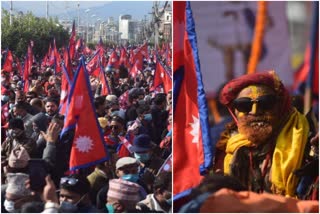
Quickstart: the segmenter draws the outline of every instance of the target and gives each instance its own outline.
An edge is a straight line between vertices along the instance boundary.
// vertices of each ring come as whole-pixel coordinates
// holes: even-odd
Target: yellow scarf
[[[294,107],[294,109],[289,119],[280,132],[276,140],[276,144],[273,155],[272,159],[271,174],[270,176],[272,185],[272,191],[275,193],[282,193],[286,195],[291,197],[295,196],[296,186],[298,182],[298,178],[293,174],[294,171],[300,168],[302,161],[304,153],[304,149],[307,141],[309,130],[309,125],[307,120],[303,114],[299,113]],[[226,155],[224,161],[224,171],[226,174],[230,174],[230,166],[233,156],[234,152],[239,148],[243,146],[252,146],[251,142],[244,137],[244,136],[240,134],[236,134],[229,139],[227,143],[226,150]]]

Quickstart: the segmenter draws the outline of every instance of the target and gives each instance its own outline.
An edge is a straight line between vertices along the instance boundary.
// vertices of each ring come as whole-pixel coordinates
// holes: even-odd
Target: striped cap
[[[121,179],[111,179],[113,180],[109,180],[109,189],[107,194],[107,198],[110,199],[115,199],[120,201],[129,202],[133,203],[132,202],[136,203],[140,201],[139,191],[140,187],[138,184]]]

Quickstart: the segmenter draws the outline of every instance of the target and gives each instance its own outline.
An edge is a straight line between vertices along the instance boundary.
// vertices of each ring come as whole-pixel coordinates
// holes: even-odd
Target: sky
[[[97,17],[104,19],[108,17],[112,16],[116,18],[121,14],[128,14],[132,15],[134,19],[143,19],[146,14],[148,17],[152,9],[152,1],[62,1],[58,0],[52,1],[48,0],[49,12],[49,16],[58,16],[61,18],[67,18],[71,19],[75,16],[77,16],[78,4],[79,2],[80,17],[85,14],[84,10],[90,9],[89,14],[91,15],[96,14]],[[46,15],[46,1],[12,1],[14,11],[21,11],[25,12],[30,11],[36,16],[45,17]],[[1,0],[1,7],[10,10],[10,1],[5,1]]]

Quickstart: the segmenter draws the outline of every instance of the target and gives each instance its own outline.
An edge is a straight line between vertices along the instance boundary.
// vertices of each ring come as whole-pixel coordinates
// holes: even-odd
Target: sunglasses
[[[118,130],[119,128],[119,126],[113,125],[109,127],[112,129]]]
[[[252,105],[255,103],[257,103],[257,104],[261,110],[266,111],[270,110],[273,108],[277,101],[277,97],[274,95],[263,95],[265,96],[261,96],[256,99],[252,99],[248,97],[245,97],[239,98],[233,101],[233,106],[237,111],[245,113],[249,113],[252,109]]]
[[[62,177],[60,180],[60,184],[63,185],[67,184],[71,186],[75,186],[73,185],[77,184],[78,180],[79,179],[67,177]]]

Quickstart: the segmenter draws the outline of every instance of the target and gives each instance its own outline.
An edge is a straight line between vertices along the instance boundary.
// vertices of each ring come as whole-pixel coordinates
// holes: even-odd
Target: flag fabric
[[[138,62],[136,62],[131,69],[129,73],[129,74],[134,80],[136,78],[139,72],[138,66]]]
[[[170,72],[166,70],[164,66],[161,62],[159,58],[157,58],[156,68],[153,81],[153,85],[151,89],[152,90],[156,89],[158,87],[162,84],[163,84],[164,92],[167,93],[172,89],[172,79],[170,75]]]
[[[126,148],[130,153],[131,154],[133,154],[132,148],[132,144],[124,137],[123,136],[119,136],[121,142]]]
[[[98,49],[94,55],[90,60],[86,66],[86,68],[88,72],[89,75],[92,75],[95,70],[97,70],[97,72],[95,72],[95,76],[99,76],[98,75],[100,71],[99,60],[100,54],[99,56],[100,49]]]
[[[61,85],[60,103],[59,108],[59,113],[63,115],[65,115],[66,111],[67,104],[67,100],[70,89],[71,81],[68,74],[66,66],[63,63],[62,68]]]
[[[101,92],[101,96],[106,96],[110,94],[111,94],[111,90],[109,85],[105,74],[104,71],[101,61],[99,62],[100,66],[100,76],[99,74],[100,81],[101,85],[102,83]]]
[[[174,1],[173,11],[174,41],[174,57],[173,65],[174,73],[173,108],[174,106],[173,146],[174,150],[173,155],[174,171],[173,169],[174,186],[173,191],[175,201],[189,194],[191,189],[199,184],[203,177],[212,166],[213,150],[210,140],[208,117],[208,112],[205,93],[202,82],[195,29],[190,2],[178,2]]]
[[[168,172],[172,171],[172,152],[165,161],[158,171],[158,172],[156,176],[157,176],[162,172]]]
[[[119,66],[119,61],[118,56],[116,52],[117,51],[113,51],[110,56],[107,66],[109,69],[115,68],[116,70]]]
[[[69,49],[68,48],[64,50],[64,55],[63,57],[64,61],[64,65],[66,69],[68,76],[68,82],[71,86],[71,83],[73,79],[73,70],[71,60],[72,59],[69,53]]]
[[[69,45],[70,57],[72,59],[74,59],[75,55],[76,43],[76,38],[75,25],[75,21],[73,21],[71,36],[69,41]]]
[[[54,70],[56,73],[60,73],[62,69],[61,68],[61,63],[60,65],[61,60],[60,55],[56,47],[56,42],[54,38],[53,56],[54,54]]]
[[[12,68],[13,58],[12,54],[10,50],[8,50],[7,53],[4,65],[3,66],[3,70],[7,72],[12,72]]]
[[[1,124],[2,126],[6,124],[8,122],[9,114],[9,104],[7,101],[7,103],[1,106]],[[3,87],[2,85],[1,87]]]
[[[69,129],[75,127],[75,135],[73,141],[70,157],[70,161],[69,166],[70,170],[74,170],[91,166],[107,160],[109,156],[104,146],[104,142],[102,132],[98,122],[97,117],[93,103],[93,98],[90,87],[88,74],[85,70],[85,64],[84,59],[82,56],[80,64],[75,75],[73,84],[68,97],[68,103],[64,126],[62,133],[63,133]]]
[[[120,55],[120,57],[119,64],[124,66],[128,68],[129,66],[129,61],[126,50],[124,49],[126,48],[121,48]]]
[[[26,92],[24,93],[28,92],[29,88],[29,76],[31,72],[31,68],[33,63],[33,56],[32,49],[30,45],[28,45],[28,48],[27,55],[24,65],[23,79],[24,85],[23,91]]]

